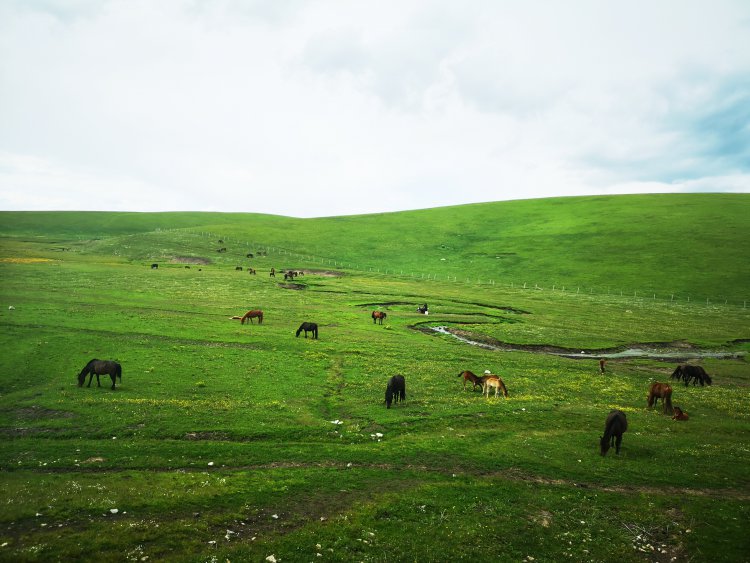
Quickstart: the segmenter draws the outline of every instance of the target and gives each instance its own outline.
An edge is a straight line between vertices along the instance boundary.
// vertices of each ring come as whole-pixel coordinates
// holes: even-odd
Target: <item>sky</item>
[[[602,194],[698,192],[750,192],[750,3],[746,0],[568,0],[366,1],[349,0],[0,0],[0,210],[212,211],[251,212],[310,217],[374,213],[503,200]]]

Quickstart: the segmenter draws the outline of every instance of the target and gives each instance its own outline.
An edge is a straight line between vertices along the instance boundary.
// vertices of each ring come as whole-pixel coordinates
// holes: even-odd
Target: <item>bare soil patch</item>
[[[174,256],[170,261],[170,263],[187,264],[208,265],[212,263],[210,259],[200,257],[178,256]]]

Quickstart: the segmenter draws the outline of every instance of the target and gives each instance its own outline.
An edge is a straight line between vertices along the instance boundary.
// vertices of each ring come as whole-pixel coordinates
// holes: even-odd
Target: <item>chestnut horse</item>
[[[649,387],[648,401],[648,405],[651,409],[657,403],[659,399],[662,399],[663,405],[663,410],[664,414],[672,414],[673,410],[671,400],[672,392],[672,388],[669,384],[656,382]]]
[[[241,324],[245,324],[246,319],[251,323],[253,323],[252,318],[258,318],[260,324],[262,324],[263,318],[263,312],[260,310],[251,310],[246,313],[241,319]]]
[[[466,390],[466,382],[471,381],[473,385],[472,390],[476,390],[476,386],[480,386],[480,391],[483,387],[482,379],[474,374],[473,372],[467,370],[462,372],[458,374],[458,377],[463,377],[463,382],[464,390]]]
[[[616,453],[619,454],[623,433],[628,429],[626,414],[619,410],[612,410],[609,414],[606,420],[604,434],[600,439],[600,452],[602,456],[606,455],[611,446],[616,446]]]
[[[373,311],[371,317],[372,315],[373,322],[374,324],[379,321],[379,325],[380,323],[382,326],[383,318],[384,320],[387,316],[386,312],[382,311]]]
[[[688,414],[682,411],[680,407],[676,406],[674,408],[674,414],[672,418],[674,420],[685,421],[689,419]]]
[[[487,375],[480,378],[484,388],[484,393],[486,397],[489,397],[489,389],[494,386],[495,390],[495,397],[497,397],[499,389],[507,399],[508,393],[506,386],[500,377],[495,375]]]

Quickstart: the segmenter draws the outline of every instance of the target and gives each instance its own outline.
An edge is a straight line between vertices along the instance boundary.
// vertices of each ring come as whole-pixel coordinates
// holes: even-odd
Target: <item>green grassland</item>
[[[750,196],[696,194],[555,199],[496,203],[378,215],[304,219],[248,214],[178,213],[0,213],[0,318],[3,355],[0,360],[0,561],[263,561],[271,555],[281,561],[746,561],[750,546],[745,529],[750,513],[750,396],[748,281],[750,277]],[[689,353],[722,352],[729,356],[689,360],[705,367],[715,383],[707,387],[674,385],[673,401],[691,416],[679,423],[645,404],[649,383],[668,380],[679,359],[640,358],[608,360],[606,375],[598,372],[597,354],[633,347]],[[93,357],[118,360],[123,366],[122,383],[78,388],[75,375]],[[598,443],[608,411],[621,408],[630,421],[620,455],[599,456]],[[499,372],[510,391],[506,400],[463,388],[458,372]],[[407,402],[386,410],[382,400],[387,379],[398,372],[407,378]],[[508,350],[484,349],[429,330],[439,325]],[[264,310],[264,324],[243,325],[229,318],[255,307]],[[320,339],[294,338],[301,321],[318,322]],[[269,276],[269,268],[305,270],[291,281]],[[369,317],[376,308],[389,314],[381,327]],[[428,317],[415,312],[423,301],[431,306]],[[548,353],[551,348],[569,350],[571,357]]]

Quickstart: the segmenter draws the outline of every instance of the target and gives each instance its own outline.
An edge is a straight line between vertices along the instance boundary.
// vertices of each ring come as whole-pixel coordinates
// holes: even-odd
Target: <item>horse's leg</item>
[[[114,374],[110,374],[112,381],[112,385],[111,390],[115,390],[116,375]]]
[[[100,380],[100,374],[97,373],[96,375],[97,379],[97,386],[100,387],[101,387]]]
[[[89,381],[87,387],[90,387],[91,385],[94,373],[92,372],[90,372],[89,375]]]

